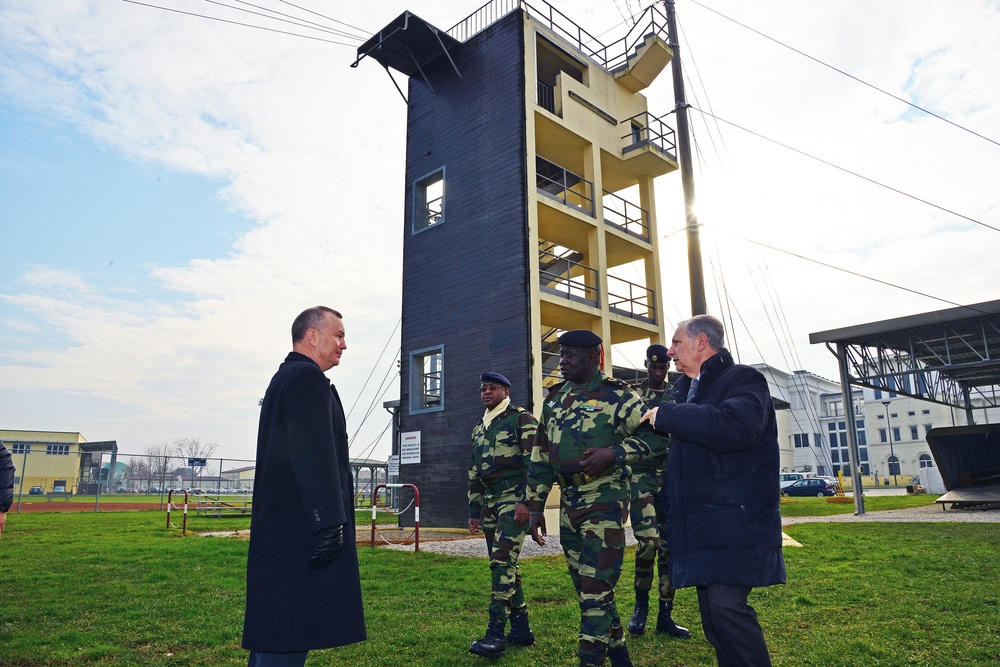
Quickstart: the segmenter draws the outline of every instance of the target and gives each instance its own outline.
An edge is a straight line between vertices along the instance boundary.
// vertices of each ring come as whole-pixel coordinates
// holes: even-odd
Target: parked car
[[[782,490],[796,481],[806,478],[806,475],[802,473],[790,472],[784,472],[779,474],[780,487]]]
[[[839,488],[839,482],[836,477],[826,476],[817,476],[816,479],[822,479],[828,482],[835,489]]]
[[[835,485],[823,479],[817,478],[806,478],[795,481],[781,491],[787,496],[831,496],[836,495],[836,489]]]
[[[29,495],[43,495],[44,491],[43,487],[39,486],[32,486],[29,490]]]

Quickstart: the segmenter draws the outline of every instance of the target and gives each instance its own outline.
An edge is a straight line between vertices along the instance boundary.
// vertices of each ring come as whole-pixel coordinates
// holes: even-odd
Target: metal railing
[[[451,28],[446,32],[460,42],[466,41],[516,9],[522,9],[556,34],[566,39],[574,46],[603,66],[606,59],[601,54],[608,48],[571,19],[544,0],[534,0],[534,5],[523,0],[491,0]]]
[[[541,337],[541,353],[543,386],[548,386],[562,379],[560,368],[560,347],[558,343],[558,337],[560,330],[553,328],[549,328]]]
[[[537,83],[536,104],[551,113],[555,114],[555,97],[553,88],[539,81]]]
[[[668,125],[663,120],[668,114],[658,117],[653,116],[646,111],[621,121],[620,124],[628,124],[629,128],[628,134],[622,136],[623,140],[629,141],[622,150],[622,154],[647,146],[653,146],[672,157],[676,155],[676,137],[674,129]]]
[[[610,275],[608,281],[608,289],[609,309],[613,312],[635,319],[655,323],[656,317],[654,302],[655,292],[650,289]]]
[[[562,167],[539,156],[536,156],[536,187],[539,192],[594,217],[593,183]]]
[[[604,190],[603,205],[604,219],[606,224],[612,225],[647,242],[650,240],[648,217],[648,211],[614,193]]]
[[[600,66],[609,71],[626,66],[629,54],[645,40],[647,35],[654,34],[669,42],[666,17],[658,5],[651,5],[624,37],[609,44],[604,44],[560,11],[543,0],[535,0],[531,3],[524,0],[491,0],[448,30],[450,36],[461,42],[466,41],[516,9],[522,9],[557,35],[565,39],[572,45]]]
[[[443,218],[443,195],[434,199],[427,201],[424,208],[424,223],[423,227],[429,227],[440,223]]]
[[[541,268],[539,272],[540,280],[540,289],[548,293],[564,297],[573,301],[597,307],[599,299],[599,291],[597,287],[598,275],[596,270],[564,256],[557,255],[545,249],[539,249],[539,264]]]
[[[561,371],[559,366],[561,359],[558,352],[547,351],[543,350],[541,353],[542,361],[542,372],[543,382],[546,380],[558,381],[562,379]]]
[[[606,46],[604,52],[604,60],[603,67],[609,71],[615,71],[626,66],[629,57],[650,34],[661,38],[665,42],[669,44],[669,38],[666,15],[657,3],[650,5],[624,37]]]

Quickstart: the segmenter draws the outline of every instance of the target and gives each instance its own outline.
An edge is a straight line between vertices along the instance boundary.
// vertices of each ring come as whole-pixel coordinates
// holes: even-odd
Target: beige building
[[[117,454],[117,443],[113,441],[89,442],[78,432],[11,430],[0,430],[0,438],[11,452],[16,470],[15,493],[28,494],[32,487],[41,487],[44,493],[59,492],[74,493],[95,493],[103,458],[109,455],[112,464]],[[115,469],[114,464],[105,469]]]
[[[227,489],[244,489],[253,490],[255,471],[255,466],[246,466],[243,467],[222,471],[221,476],[224,481],[224,487]]]

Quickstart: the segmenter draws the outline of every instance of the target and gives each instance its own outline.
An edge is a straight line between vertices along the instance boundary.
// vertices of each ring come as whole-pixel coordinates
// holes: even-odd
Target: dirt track
[[[44,501],[22,501],[20,507],[20,513],[35,512],[93,512],[95,508],[95,502],[71,502],[60,500]],[[161,509],[158,504],[146,503],[101,502],[98,507],[100,511],[129,511],[142,510],[157,511]],[[10,512],[18,512],[16,501],[11,508]]]

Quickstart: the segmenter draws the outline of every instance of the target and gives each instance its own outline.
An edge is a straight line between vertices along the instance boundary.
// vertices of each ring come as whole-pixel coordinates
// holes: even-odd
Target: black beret
[[[668,350],[665,346],[658,344],[654,344],[647,347],[646,356],[647,361],[655,363],[665,363],[669,362]]]
[[[510,381],[503,375],[495,372],[488,372],[481,375],[481,383],[494,382],[503,385],[509,389],[511,385]]]
[[[602,344],[602,339],[592,331],[584,329],[578,329],[565,332],[557,338],[560,346],[576,347],[583,348],[594,348]]]

